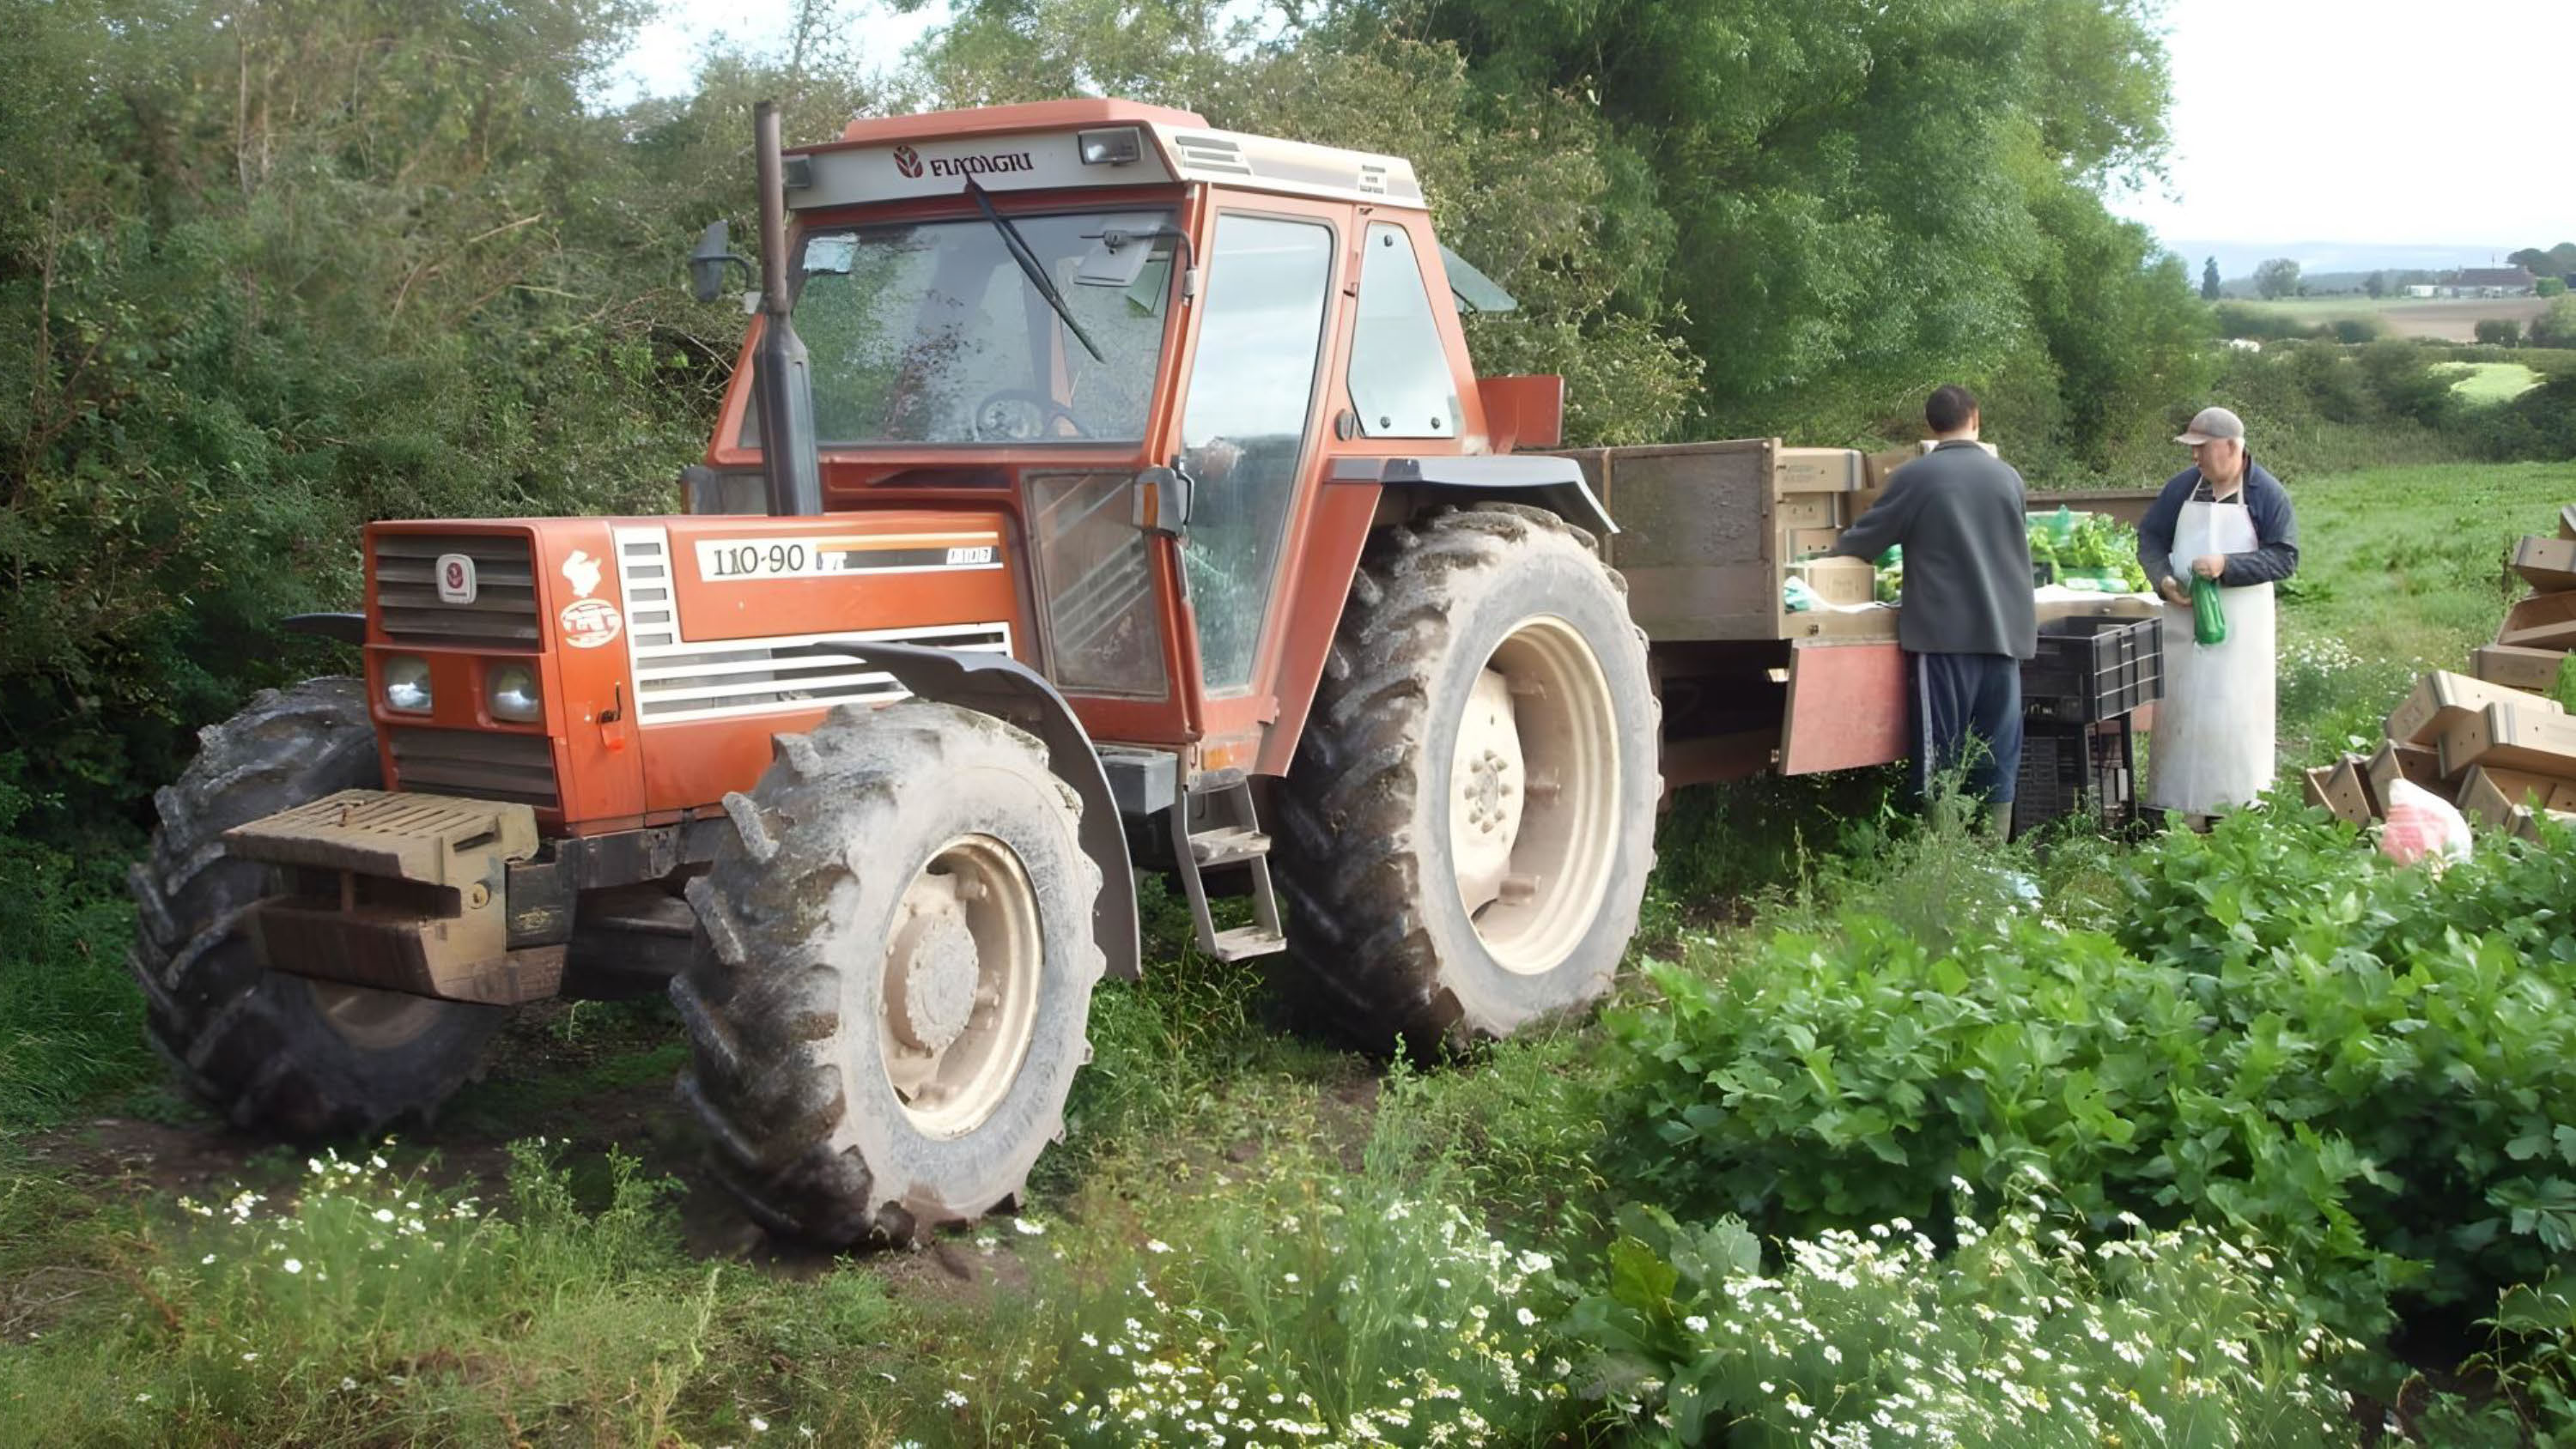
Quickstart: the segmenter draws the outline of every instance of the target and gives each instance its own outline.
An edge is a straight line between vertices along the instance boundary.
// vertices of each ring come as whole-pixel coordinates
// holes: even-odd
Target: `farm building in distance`
[[[2468,268],[2460,272],[2454,285],[2443,289],[2442,295],[2478,298],[2495,298],[2530,295],[2534,290],[2536,279],[2526,267],[2516,266],[2507,268]]]

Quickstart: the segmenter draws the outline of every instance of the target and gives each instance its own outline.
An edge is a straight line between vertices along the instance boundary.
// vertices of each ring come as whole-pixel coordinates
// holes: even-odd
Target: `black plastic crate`
[[[2021,666],[2023,706],[2027,720],[2062,723],[2088,723],[2117,718],[2162,697],[2162,619],[2082,614],[2049,622],[2040,627],[2036,656]]]
[[[2105,827],[2115,831],[2137,820],[2134,728],[2132,719],[2124,715],[2111,722],[2068,725],[2033,722],[2026,725],[2014,801],[2012,829],[2016,835],[2070,815],[2089,813]]]

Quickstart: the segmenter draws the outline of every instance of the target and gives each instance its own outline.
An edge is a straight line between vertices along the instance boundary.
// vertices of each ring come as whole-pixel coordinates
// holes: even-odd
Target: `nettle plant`
[[[2160,1228],[2195,1220],[2273,1244],[2306,1311],[2351,1333],[2383,1330],[2394,1292],[2477,1305],[2576,1259],[2576,1126],[2576,935],[2576,848],[2486,839],[2477,858],[2440,876],[2389,866],[2338,827],[2296,814],[2232,818],[2207,839],[2182,833],[2139,855],[2119,935],[2059,930],[2027,913],[1962,934],[1943,949],[1859,909],[1842,914],[1831,934],[1782,934],[1720,978],[1660,963],[1648,972],[1662,999],[1614,1016],[1623,1102],[1652,1146],[1625,1169],[1684,1216],[1738,1214],[1764,1233],[1806,1235],[1904,1216],[1948,1222],[1953,1179],[1998,1192],[2034,1173],[2097,1230],[2127,1211]]]

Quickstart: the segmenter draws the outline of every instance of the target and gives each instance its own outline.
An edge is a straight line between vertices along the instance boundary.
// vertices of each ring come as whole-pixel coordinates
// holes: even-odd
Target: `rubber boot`
[[[1992,844],[2004,844],[2010,840],[2013,811],[2012,803],[1991,804],[1987,807],[1983,833]]]

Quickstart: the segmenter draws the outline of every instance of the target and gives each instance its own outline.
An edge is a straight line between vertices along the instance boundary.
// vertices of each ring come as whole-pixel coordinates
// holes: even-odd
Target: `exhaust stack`
[[[754,107],[759,205],[762,335],[754,354],[754,376],[769,513],[775,516],[815,515],[823,511],[807,349],[792,327],[787,248],[787,229],[779,119],[775,101],[761,101]]]

